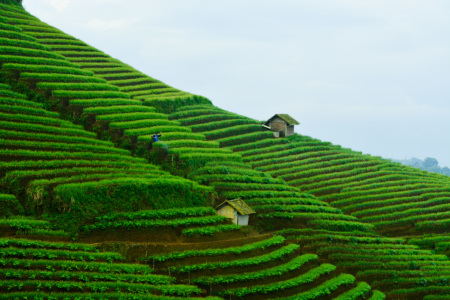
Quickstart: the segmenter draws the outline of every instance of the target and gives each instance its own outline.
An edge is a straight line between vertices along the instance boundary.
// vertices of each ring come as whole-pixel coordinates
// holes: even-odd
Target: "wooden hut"
[[[275,137],[286,137],[290,136],[294,134],[294,125],[299,125],[300,123],[293,118],[287,114],[275,114],[275,115],[265,122],[264,127],[273,131]]]
[[[224,216],[232,220],[234,224],[242,226],[247,226],[249,221],[249,215],[256,212],[241,199],[239,197],[238,199],[228,200],[225,201],[216,207],[217,214]]]

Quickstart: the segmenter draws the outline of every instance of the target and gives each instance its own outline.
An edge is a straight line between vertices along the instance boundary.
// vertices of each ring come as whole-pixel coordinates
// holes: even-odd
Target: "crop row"
[[[11,300],[9,299],[22,300],[65,300],[69,299],[84,300],[105,300],[105,293],[93,293],[85,292],[81,293],[61,292],[56,292],[48,293],[38,291],[40,292],[14,292],[10,293],[0,294],[0,299]],[[158,295],[146,294],[139,294],[127,292],[112,292],[107,294],[107,299],[110,300],[168,300],[185,299],[185,297],[179,297]],[[222,300],[222,298],[216,297],[199,297],[199,298],[190,296],[189,299],[196,300]]]
[[[64,60],[64,57],[58,54],[43,50],[39,50],[31,48],[20,47],[8,46],[0,46],[0,52],[4,55],[16,55],[21,56],[38,57],[60,59]]]
[[[22,99],[21,97],[17,97],[13,95],[12,94],[13,98],[10,98],[0,97],[0,106],[1,104],[3,109],[9,106],[23,106],[35,108],[43,108],[43,104],[35,102]],[[5,92],[5,89],[0,91]],[[55,116],[59,115],[55,113],[54,116]],[[21,95],[23,94],[19,94],[17,95]]]
[[[99,281],[139,283],[147,283],[160,285],[163,284],[169,284],[174,282],[175,278],[163,275],[157,275],[149,274],[145,275],[129,274],[117,274],[113,273],[111,274],[92,272],[85,272],[63,271],[41,270],[11,269],[0,269],[0,276],[5,279],[28,280],[45,280],[68,281],[92,282]]]
[[[308,161],[327,160],[343,158],[349,155],[346,153],[341,153],[338,151],[330,150],[325,151],[317,151],[313,153],[306,152],[302,153],[285,156],[271,158],[260,160],[256,162],[252,162],[252,165],[260,170],[268,171],[271,170],[276,170],[282,168],[289,167],[305,163]]]
[[[130,164],[130,162],[122,161],[85,160],[79,160],[63,159],[61,160],[52,160],[48,161],[38,160],[12,161],[14,162],[0,162],[0,166],[5,172],[15,170],[25,170],[42,169],[47,168],[52,169],[72,167],[109,167],[114,168],[123,167],[125,168],[130,167],[134,167],[145,168],[149,172],[159,172],[156,166],[149,164]]]
[[[244,143],[250,143],[260,139],[271,138],[273,137],[273,132],[262,131],[258,132],[250,133],[238,136],[234,136],[218,139],[216,140],[220,143],[221,147],[228,147],[239,144]]]
[[[419,207],[425,207],[430,206],[434,204],[438,204],[447,203],[450,197],[450,193],[444,197],[439,197],[439,194],[435,193],[436,198],[432,198],[428,200],[430,194],[413,197],[405,197],[397,199],[377,201],[373,201],[370,205],[368,202],[364,203],[365,205],[360,204],[355,207],[362,208],[367,208],[363,210],[358,210],[352,213],[352,215],[359,217],[381,214],[388,212],[392,212]],[[346,208],[342,210],[350,211],[350,208],[346,207]]]
[[[46,117],[38,116],[34,116],[19,114],[11,114],[2,112],[4,107],[2,104],[0,107],[0,119],[10,121],[24,123],[36,123],[45,125],[58,127],[65,128],[71,128],[80,129],[80,126],[74,125],[73,123],[55,118]]]
[[[97,77],[91,76],[76,75],[72,74],[71,75],[67,74],[56,74],[25,72],[20,73],[20,79],[27,80],[31,80],[42,81],[48,83],[58,82],[59,83],[106,83],[106,80]]]
[[[284,181],[279,179],[275,179],[269,176],[265,177],[259,176],[244,176],[241,174],[225,174],[227,175],[219,174],[206,174],[202,175],[198,175],[194,177],[198,181],[210,183],[217,182],[219,181],[225,183],[225,182],[230,183],[243,183],[264,184],[284,184]]]
[[[101,293],[124,291],[138,293],[147,293],[152,292],[161,293],[164,295],[171,295],[188,296],[192,294],[199,294],[200,290],[196,286],[180,285],[153,285],[141,283],[113,282],[84,282],[58,281],[51,281],[29,280],[20,281],[16,280],[4,280],[0,282],[0,288],[5,288],[10,291],[25,290],[38,290],[36,289],[47,291],[59,290],[66,291],[87,291]]]
[[[241,229],[241,227],[237,225],[233,224],[223,224],[225,225],[207,226],[190,228],[182,230],[182,234],[185,235],[189,236],[198,235],[212,235],[221,232],[239,230]]]
[[[229,120],[225,120],[212,122],[206,124],[194,125],[189,126],[191,127],[193,131],[198,132],[209,132],[213,130],[219,130],[217,129],[227,128],[230,126],[247,125],[251,124],[258,125],[258,128],[260,128],[260,124],[257,123],[257,121],[249,119],[227,119]],[[180,120],[180,122],[184,123],[183,119]]]
[[[297,287],[301,285],[305,285],[310,283],[322,276],[330,273],[335,271],[336,267],[330,264],[323,264],[318,267],[311,270],[306,273],[290,279],[284,281],[280,281],[264,285],[254,285],[247,287],[238,288],[226,290],[218,294],[223,296],[227,295],[231,295],[241,297],[253,294],[261,293],[262,294],[272,293],[290,288]],[[353,277],[352,284],[354,280],[354,277],[350,275],[349,276]]]
[[[0,248],[0,257],[19,257],[23,258],[28,257],[36,259],[56,259],[61,260],[67,259],[85,261],[91,261],[104,260],[110,262],[124,259],[120,254],[111,252],[86,252],[78,251],[60,250],[38,249],[27,249],[12,247],[6,248]]]
[[[98,247],[96,246],[86,244],[74,243],[60,243],[41,241],[22,239],[18,239],[2,238],[0,241],[0,248],[2,248],[10,246],[22,248],[34,248],[57,249],[65,249],[74,251],[93,252],[98,252]]]
[[[62,260],[31,259],[7,258],[3,257],[0,260],[0,265],[6,268],[23,269],[33,269],[46,270],[54,272],[60,270],[74,272],[80,272],[84,271],[91,272],[95,272],[111,274],[149,274],[152,270],[147,265],[133,264],[115,263],[113,264],[105,262],[88,262],[84,261]]]
[[[119,106],[112,106],[92,107],[88,107],[83,109],[83,114],[98,114],[98,116],[104,115],[106,119],[107,114],[129,113],[150,113],[155,111],[154,107],[150,107],[139,105],[121,105]]]
[[[18,64],[37,65],[41,65],[65,67],[76,67],[71,63],[69,62],[64,60],[48,58],[36,57],[17,56],[13,55],[0,55],[0,62],[4,63],[5,64]]]
[[[189,250],[181,252],[174,252],[166,254],[160,254],[143,258],[143,260],[148,261],[154,260],[161,262],[169,260],[178,260],[191,257],[210,256],[217,256],[221,255],[234,254],[236,255],[252,251],[259,249],[264,249],[271,246],[278,245],[282,244],[285,240],[285,238],[281,236],[276,236],[269,239],[254,243],[238,247],[226,248],[213,249],[197,250]]]
[[[272,261],[280,259],[292,253],[297,250],[300,246],[294,244],[290,244],[268,254],[263,255],[254,257],[228,261],[216,262],[205,263],[201,264],[187,265],[172,267],[172,269],[177,271],[181,273],[186,273],[194,271],[203,270],[210,269],[208,270],[213,270],[218,268],[222,269],[226,268],[239,267],[246,267],[263,264]]]
[[[58,151],[37,151],[17,149],[16,150],[2,149],[0,152],[0,156],[7,157],[25,159],[62,159],[66,158],[73,159],[82,159],[105,160],[111,160],[109,161],[117,160],[142,163],[144,162],[144,159],[129,156],[114,154],[91,153],[87,152],[74,152],[66,151],[68,152]]]
[[[307,291],[292,296],[275,298],[281,300],[314,299],[321,297],[326,297],[328,296],[342,286],[346,285],[350,285],[354,283],[355,279],[353,275],[347,274],[341,274],[336,277],[326,281],[320,285],[316,287],[312,288]],[[363,296],[371,290],[370,286],[366,283],[360,282],[356,288],[337,297],[332,299],[358,299],[358,297]],[[382,292],[376,291],[372,297],[368,300],[384,300],[385,296]]]
[[[194,283],[206,285],[212,284],[228,284],[238,282],[253,280],[261,280],[265,279],[269,277],[280,276],[287,273],[298,269],[310,262],[316,262],[318,258],[317,255],[311,254],[303,254],[305,255],[299,256],[284,264],[279,265],[273,268],[266,269],[253,272],[249,272],[237,274],[220,275],[204,277],[195,278],[193,281]]]
[[[48,221],[31,219],[23,218],[9,218],[7,219],[0,219],[0,226],[7,226],[16,229],[23,230],[27,230],[35,228],[50,228],[50,224]]]
[[[301,198],[303,194],[299,191],[299,192],[284,191],[264,190],[255,190],[253,191],[245,191],[229,192],[225,192],[224,191],[223,196],[227,197],[230,199],[240,198],[244,199],[253,198],[261,198],[282,197],[297,197]]]
[[[215,210],[210,207],[196,207],[190,208],[181,208],[158,210],[141,210],[137,212],[131,212],[127,213],[123,212],[102,216],[96,218],[97,221],[107,221],[109,222],[119,220],[130,220],[147,219],[145,220],[154,219],[160,219],[162,218],[167,219],[183,217],[202,216],[212,215],[215,214]]]
[[[158,220],[148,220],[144,219],[129,221],[121,221],[103,222],[85,226],[83,227],[83,231],[90,232],[96,230],[100,230],[129,229],[144,229],[164,227],[186,227],[196,225],[205,225],[221,223],[227,220],[226,217],[215,215],[214,216],[194,217],[188,217],[180,219]]]
[[[10,140],[0,138],[0,146],[4,149],[30,149],[42,151],[60,151],[79,152],[102,153],[106,153],[122,155],[132,155],[128,150],[113,148],[115,147],[108,147],[97,145],[83,144],[73,143],[51,142],[23,140]]]
[[[93,76],[92,72],[73,67],[62,66],[50,65],[42,65],[40,64],[34,65],[19,63],[3,63],[2,70],[9,71],[29,72],[40,73],[64,74],[68,74],[88,76]]]
[[[316,167],[320,166],[322,168],[339,165],[340,164],[346,164],[355,162],[359,162],[368,160],[360,157],[352,157],[346,153],[340,153],[332,155],[324,154],[330,151],[319,151],[312,155],[310,153],[306,153],[295,155],[293,155],[294,161],[288,160],[287,162],[273,161],[270,166],[263,167],[259,167],[259,169],[269,170],[274,173],[278,171],[282,172],[283,168],[284,169],[296,168],[297,172],[301,172],[305,170],[318,168]]]

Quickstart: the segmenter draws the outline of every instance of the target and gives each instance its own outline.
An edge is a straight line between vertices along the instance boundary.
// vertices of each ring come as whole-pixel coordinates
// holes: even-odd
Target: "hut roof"
[[[216,211],[217,210],[224,206],[228,204],[229,205],[235,209],[239,214],[243,215],[247,215],[256,213],[252,208],[245,203],[242,199],[238,198],[239,199],[227,200],[225,201],[216,207]]]
[[[270,118],[266,123],[266,124],[270,122],[273,118],[278,117],[285,121],[288,125],[299,125],[300,123],[296,120],[287,114],[276,114]]]

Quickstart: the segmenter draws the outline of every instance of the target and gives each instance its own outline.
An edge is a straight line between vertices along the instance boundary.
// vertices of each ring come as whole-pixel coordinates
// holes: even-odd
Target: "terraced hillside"
[[[302,191],[310,193],[364,222],[375,225],[379,232],[393,236],[418,235],[425,233],[448,232],[450,191],[449,186],[450,181],[448,177],[404,166],[384,159],[363,154],[305,136],[298,135],[285,139],[273,139],[270,132],[254,125],[254,132],[249,132],[249,119],[241,121],[242,117],[211,106],[191,106],[181,108],[179,112],[173,113],[170,118],[178,120],[196,132],[200,132],[206,135],[207,139],[219,142],[222,147],[229,148],[241,154],[245,162],[249,163],[257,170],[266,172],[277,178],[282,179],[291,186],[299,187]]]
[[[15,257],[14,261],[2,262],[2,297],[22,299],[170,299],[183,296],[196,297],[218,296],[227,299],[384,299],[384,292],[391,299],[438,299],[448,294],[449,265],[446,214],[448,179],[300,135],[286,139],[274,139],[272,132],[263,130],[260,122],[216,108],[207,99],[174,89],[124,64],[31,16],[16,1],[2,1],[0,16],[0,78],[1,157],[0,199],[2,206],[0,224],[5,247],[0,259]],[[227,198],[244,198],[257,212],[248,228],[242,229],[215,213],[211,206]],[[146,269],[145,273],[126,275],[112,270],[119,264],[107,258],[103,265],[108,276],[96,273],[95,264],[77,266],[73,275],[57,270],[69,260],[95,261],[97,256],[114,257],[128,264],[122,270]],[[150,272],[168,281],[148,282],[142,276]],[[162,131],[161,142],[153,143],[150,135]],[[90,244],[72,244],[70,238]],[[77,274],[82,268],[94,274]],[[54,255],[53,248],[66,249]],[[12,273],[14,265],[23,271]],[[34,268],[51,270],[35,273]],[[35,252],[31,248],[50,249]]]

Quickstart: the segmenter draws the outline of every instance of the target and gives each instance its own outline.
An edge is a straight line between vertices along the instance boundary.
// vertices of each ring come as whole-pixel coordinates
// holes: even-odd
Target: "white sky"
[[[208,97],[216,106],[260,120],[267,119],[275,113],[288,113],[300,122],[297,132],[370,154],[397,159],[435,157],[442,166],[450,166],[450,1],[444,0],[224,0],[23,0],[24,7],[35,16],[151,76],[182,90]]]

